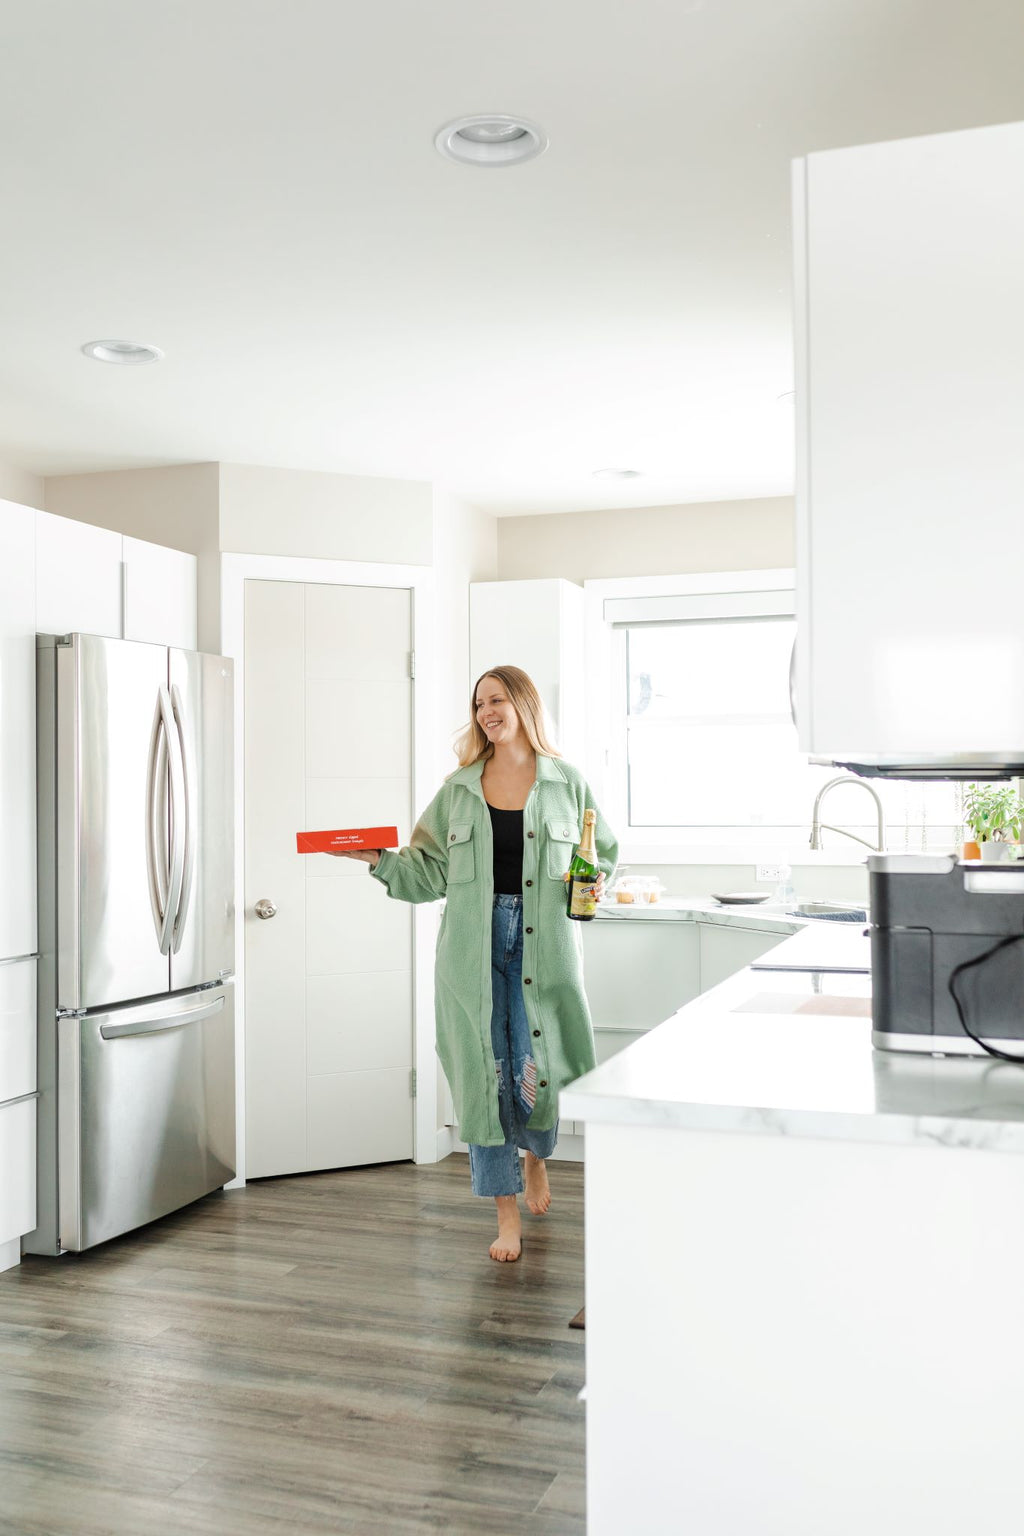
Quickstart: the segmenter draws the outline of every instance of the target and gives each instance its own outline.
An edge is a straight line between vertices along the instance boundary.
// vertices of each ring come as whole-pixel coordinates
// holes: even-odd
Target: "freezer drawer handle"
[[[225,998],[223,994],[212,1001],[187,1009],[170,1017],[140,1018],[122,1023],[100,1024],[100,1037],[105,1040],[151,1034],[185,1026],[216,1014],[225,1006]]]

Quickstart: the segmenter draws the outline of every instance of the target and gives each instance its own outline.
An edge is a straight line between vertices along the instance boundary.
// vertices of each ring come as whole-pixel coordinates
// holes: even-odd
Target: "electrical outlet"
[[[760,882],[778,882],[781,877],[781,866],[777,864],[756,864],[756,880]]]

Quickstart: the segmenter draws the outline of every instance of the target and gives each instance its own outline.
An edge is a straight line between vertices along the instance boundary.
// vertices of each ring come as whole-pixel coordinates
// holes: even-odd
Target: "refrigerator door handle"
[[[166,953],[164,939],[169,901],[169,881],[166,815],[167,741],[161,696],[158,690],[148,753],[146,804],[147,809],[146,850],[149,892],[154,922],[161,953]]]
[[[119,1014],[93,1015],[94,1022],[99,1022],[99,1032],[103,1041],[152,1034],[182,1027],[214,1015],[225,1007],[225,996],[222,991],[214,998],[173,1012],[164,1005],[150,1005],[123,1011],[124,1017]],[[105,1024],[104,1019],[113,1021]]]
[[[175,916],[180,905],[185,859],[185,829],[186,817],[184,771],[169,690],[162,684],[158,693],[167,761],[167,776],[169,787],[170,838],[171,849],[170,858],[171,867],[167,888],[167,899],[160,939],[160,949],[163,954],[170,954]]]
[[[184,723],[184,705],[177,685],[171,687],[170,695],[174,724],[174,738],[179,758],[183,790],[182,796],[184,829],[183,842],[184,847],[182,879],[172,931],[173,939],[172,952],[177,953],[181,945],[194,882],[196,825],[195,786],[196,775],[191,767],[186,743],[188,738]]]

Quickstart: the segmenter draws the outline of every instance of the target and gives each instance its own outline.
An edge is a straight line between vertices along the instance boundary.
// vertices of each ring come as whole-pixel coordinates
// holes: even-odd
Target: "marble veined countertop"
[[[725,926],[738,926],[750,930],[794,934],[809,924],[824,926],[818,919],[806,919],[758,904],[723,905],[709,898],[663,897],[657,902],[624,904],[613,901],[601,902],[596,917],[601,921],[634,921],[651,920],[693,923],[699,922]]]
[[[851,934],[828,924],[814,924],[822,939],[815,940],[807,927],[770,952],[771,969],[745,969],[690,1003],[560,1094],[561,1115],[582,1121],[891,1144],[954,1146],[1024,1154],[1024,1067],[987,1057],[941,1057],[878,1051],[871,1044],[870,977],[861,970],[866,942],[858,925]],[[806,969],[820,941],[822,971]],[[781,970],[789,953],[800,970]],[[835,970],[848,953],[850,972]]]

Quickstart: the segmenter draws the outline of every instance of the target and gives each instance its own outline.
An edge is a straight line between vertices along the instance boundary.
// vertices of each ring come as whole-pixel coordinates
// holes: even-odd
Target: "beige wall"
[[[48,477],[45,483],[46,511],[114,530],[133,537],[198,555],[218,549],[218,467],[215,462]]]
[[[432,556],[432,489],[428,483],[277,468],[220,464],[220,546],[223,551],[408,564],[430,565]]]
[[[498,578],[504,580],[559,576],[573,581],[624,576],[785,567],[795,563],[793,498],[780,498],[499,518],[498,523]]]
[[[44,502],[45,490],[44,480],[3,461],[0,461],[0,499],[7,500],[40,509],[46,510]]]

